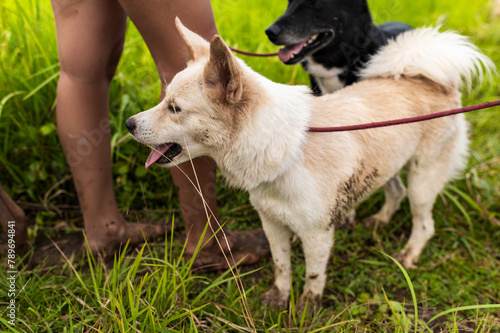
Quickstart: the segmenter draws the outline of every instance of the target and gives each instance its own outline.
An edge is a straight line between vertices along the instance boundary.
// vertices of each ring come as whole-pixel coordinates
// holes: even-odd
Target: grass
[[[242,271],[238,280],[229,271],[222,274],[195,274],[182,258],[183,245],[176,232],[163,242],[124,252],[111,263],[102,264],[90,256],[61,258],[57,265],[46,263],[30,269],[20,268],[16,283],[20,290],[15,301],[19,309],[17,327],[6,324],[6,299],[0,300],[0,331],[14,332],[252,332],[407,332],[417,330],[444,332],[500,332],[500,310],[494,305],[500,303],[500,139],[498,109],[470,114],[472,148],[468,167],[464,177],[450,184],[435,205],[436,235],[425,249],[417,270],[403,271],[381,253],[393,253],[403,247],[411,226],[407,202],[388,227],[368,231],[360,226],[336,232],[336,241],[328,271],[329,276],[322,309],[313,315],[267,309],[261,305],[259,296],[271,283],[273,270],[269,259]],[[50,4],[46,1],[24,0],[3,0],[0,6],[0,183],[25,209],[30,220],[30,235],[33,241],[45,237],[68,237],[82,228],[75,192],[55,129],[55,90],[59,71],[54,27]],[[167,171],[154,168],[146,172],[143,165],[147,152],[144,148],[125,139],[124,119],[155,104],[160,90],[155,67],[137,30],[130,24],[123,56],[111,89],[113,167],[117,197],[120,207],[130,220],[153,214],[169,218],[178,213],[178,201]],[[400,0],[371,0],[370,4],[375,21],[398,20],[417,26],[439,24],[469,36],[499,66],[500,22],[489,17],[489,1],[451,0],[408,2]],[[212,0],[220,34],[234,47],[260,52],[276,51],[262,31],[285,10],[286,2],[281,0],[270,5],[268,1]],[[226,188],[221,181],[218,185],[220,217],[233,229],[245,230],[259,227],[258,215],[249,205],[247,194]],[[308,84],[307,75],[298,67],[286,67],[275,58],[265,59],[242,56],[252,68],[275,81],[292,84]],[[464,105],[500,98],[499,79],[495,77],[490,82],[463,95]],[[297,299],[304,282],[304,261],[297,242],[294,247],[293,300]],[[368,215],[379,207],[383,199],[381,193],[377,193],[360,207],[359,216]],[[6,276],[2,269],[0,280],[2,291],[7,289]],[[36,245],[33,251],[43,251],[42,246]]]

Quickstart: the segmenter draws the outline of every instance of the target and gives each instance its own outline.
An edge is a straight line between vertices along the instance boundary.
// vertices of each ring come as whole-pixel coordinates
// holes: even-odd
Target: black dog
[[[282,62],[288,65],[302,63],[303,67],[310,75],[312,88],[315,94],[330,93],[354,82],[359,79],[356,73],[380,47],[387,44],[388,40],[405,31],[413,29],[409,25],[397,22],[391,22],[376,26],[373,22],[366,0],[289,0],[288,6],[284,14],[266,29],[266,33],[273,44],[286,46],[279,50],[279,57]]]

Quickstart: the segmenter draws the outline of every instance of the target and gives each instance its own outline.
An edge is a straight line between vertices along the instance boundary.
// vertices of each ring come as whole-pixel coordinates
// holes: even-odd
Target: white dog
[[[408,244],[396,255],[406,268],[412,267],[434,232],[432,209],[436,197],[446,183],[464,168],[468,148],[467,127],[463,114],[414,124],[352,132],[328,133],[310,133],[308,127],[351,125],[421,115],[461,106],[460,86],[463,78],[469,85],[474,76],[482,77],[482,65],[489,71],[493,63],[462,36],[432,28],[424,28],[406,32],[380,50],[361,73],[362,81],[330,95],[314,98],[308,88],[274,83],[253,71],[233,55],[220,36],[215,36],[210,43],[187,29],[177,20],[177,26],[188,48],[190,57],[187,68],[176,76],[166,90],[166,97],[158,106],[138,114],[127,121],[127,126],[137,141],[154,147],[146,163],[169,167],[199,156],[209,156],[215,160],[228,183],[249,192],[251,201],[259,213],[270,244],[275,267],[275,285],[263,295],[264,301],[279,307],[287,307],[290,292],[291,266],[290,257],[292,232],[302,240],[306,263],[306,281],[298,307],[319,302],[326,282],[326,269],[334,239],[334,226],[344,213],[375,190],[385,185],[386,202],[373,219],[387,224],[407,192],[400,183],[393,181],[404,166],[408,166],[408,194],[413,216],[413,228]]]

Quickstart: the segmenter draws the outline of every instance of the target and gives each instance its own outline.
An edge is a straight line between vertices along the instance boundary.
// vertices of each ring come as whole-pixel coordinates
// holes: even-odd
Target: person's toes
[[[130,245],[136,245],[144,242],[164,235],[166,231],[166,225],[160,225],[144,223],[125,223],[126,226],[124,234],[118,241],[121,242],[125,241],[130,240]]]
[[[227,241],[230,245],[230,249],[223,252],[218,246],[214,246],[202,249],[197,255],[193,262],[192,269],[198,271],[213,271],[226,269],[237,264],[240,265],[248,265],[256,263],[261,259],[270,256],[270,248],[266,237],[262,229],[244,232],[238,231],[225,231],[225,236],[227,237]],[[192,254],[186,254],[185,259],[191,259]],[[221,244],[225,249],[225,240],[221,240]]]
[[[238,262],[237,257],[240,259],[245,258],[242,264],[253,264],[262,258],[270,256],[270,249],[268,241],[263,230],[262,229],[243,232],[239,231],[227,231],[225,236],[229,239],[229,243],[232,244],[231,249],[236,262]]]
[[[129,241],[129,246],[135,246],[144,242],[164,235],[167,230],[170,230],[170,226],[163,224],[141,223],[131,223],[123,222],[116,225],[112,226],[115,232],[102,233],[101,235],[87,238],[87,242],[90,249],[93,254],[101,253],[105,253],[107,254],[116,252]]]

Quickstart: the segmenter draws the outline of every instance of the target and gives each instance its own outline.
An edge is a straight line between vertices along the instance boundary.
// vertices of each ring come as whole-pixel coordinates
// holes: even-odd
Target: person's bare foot
[[[101,222],[101,226],[94,225],[85,227],[85,232],[88,245],[92,253],[112,253],[116,251],[122,246],[129,242],[129,246],[133,246],[164,235],[166,230],[170,230],[170,226],[166,224],[140,223],[132,223],[126,222],[123,216],[119,215],[118,217]]]
[[[219,237],[220,243],[224,249],[224,256],[221,249],[215,241],[208,247],[202,248],[197,254],[191,267],[193,271],[202,272],[214,271],[227,269],[236,264],[240,266],[253,264],[257,262],[261,259],[270,256],[270,248],[266,237],[262,229],[244,232],[227,230],[225,232],[227,239],[227,244],[221,233]],[[185,253],[185,259],[190,260],[194,253]],[[226,248],[229,242],[230,251]]]

